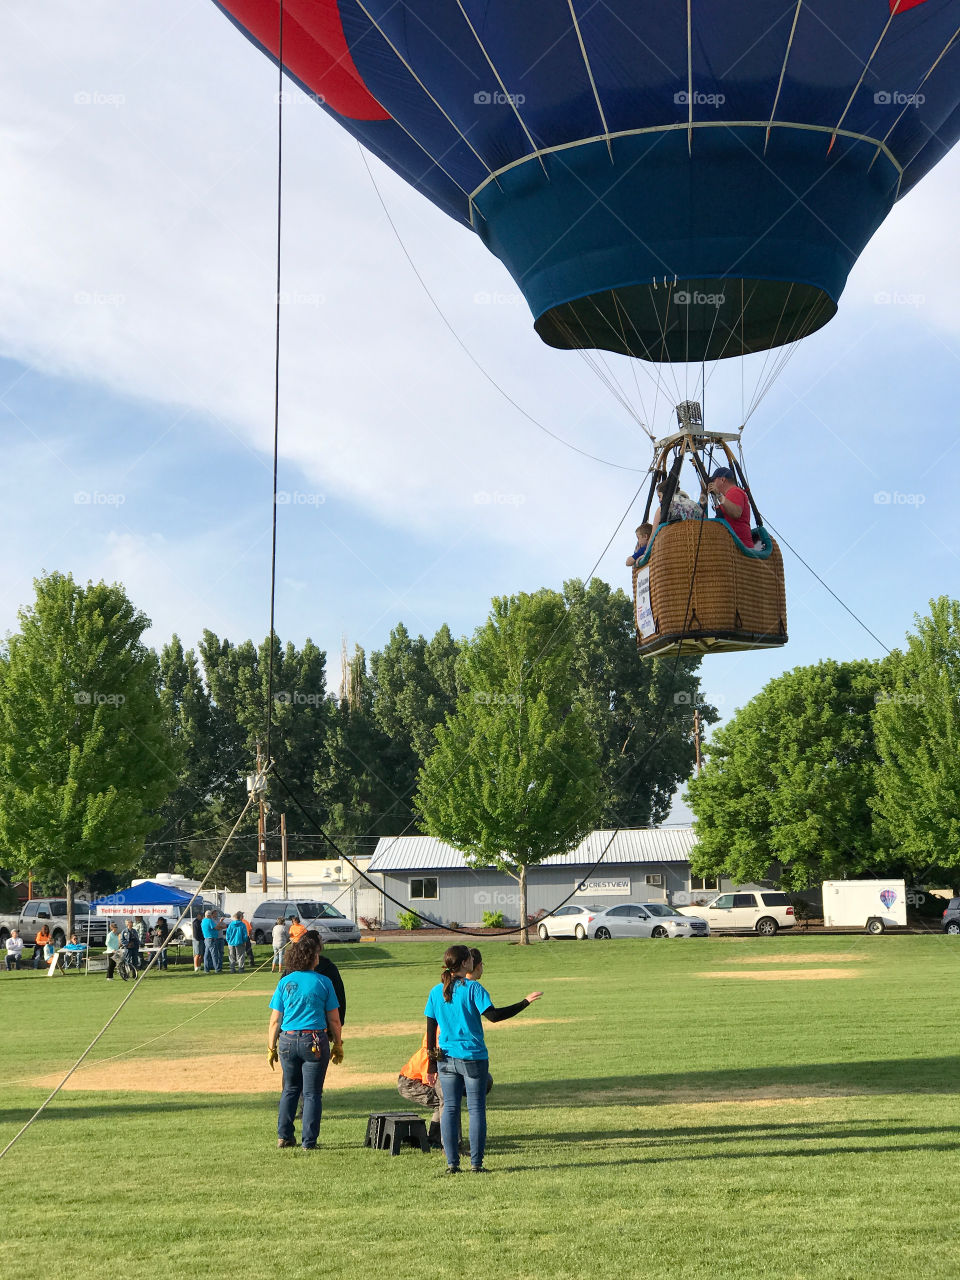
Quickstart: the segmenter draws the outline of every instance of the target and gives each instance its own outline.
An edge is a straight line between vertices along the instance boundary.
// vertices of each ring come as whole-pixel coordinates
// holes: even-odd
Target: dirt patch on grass
[[[824,961],[855,961],[862,963],[864,957],[862,953],[858,954],[851,952],[837,953],[829,952],[816,952],[806,956],[755,956],[727,959],[727,963],[741,964],[780,965],[791,965],[799,963],[820,963]]]
[[[268,1068],[265,1049],[262,1056],[224,1054],[173,1059],[145,1059],[81,1068],[64,1086],[66,1091],[228,1094],[268,1093],[279,1094],[282,1080],[279,1064],[274,1072]],[[331,1065],[327,1073],[324,1089],[396,1085],[397,1072],[367,1073]],[[38,1087],[53,1088],[62,1077],[55,1074],[36,1078],[32,1083]]]
[[[766,981],[791,981],[814,980],[849,979],[860,975],[863,970],[850,968],[842,969],[820,967],[805,969],[739,970],[720,970],[699,972],[697,976],[708,978],[730,978]]]

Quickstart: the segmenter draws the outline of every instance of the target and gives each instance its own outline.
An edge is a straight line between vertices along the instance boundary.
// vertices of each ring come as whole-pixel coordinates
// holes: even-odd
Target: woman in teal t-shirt
[[[286,954],[286,972],[280,980],[270,1001],[271,1016],[268,1031],[269,1062],[272,1069],[278,1056],[282,1065],[283,1082],[278,1121],[278,1147],[295,1147],[294,1121],[298,1100],[303,1093],[302,1145],[304,1150],[316,1149],[322,1111],[322,1089],[329,1062],[340,1063],[343,1058],[342,1033],[337,996],[329,980],[313,971],[318,956],[314,943],[305,938],[288,946]]]
[[[443,1097],[441,1117],[441,1136],[449,1173],[458,1173],[460,1165],[459,1139],[462,1098],[467,1098],[472,1172],[482,1172],[486,1137],[486,1102],[488,1059],[481,1019],[497,1022],[513,1017],[542,996],[542,992],[533,992],[514,1005],[496,1009],[489,994],[479,981],[466,981],[473,964],[470,950],[463,946],[453,946],[446,951],[440,983],[430,990],[424,1012],[427,1020],[427,1051],[431,1066],[426,1082],[431,1086],[439,1082]]]

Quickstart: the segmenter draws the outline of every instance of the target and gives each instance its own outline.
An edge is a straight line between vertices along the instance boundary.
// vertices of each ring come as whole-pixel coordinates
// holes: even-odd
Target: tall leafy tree
[[[895,652],[887,661],[889,684],[878,698],[873,718],[879,759],[876,793],[872,803],[882,835],[912,871],[960,867],[960,601],[942,597],[931,602],[929,615],[917,618],[917,633],[908,636],[906,652]]]
[[[578,686],[577,694],[599,743],[603,801],[600,823],[609,826],[648,826],[662,822],[668,814],[676,788],[690,777],[695,762],[694,717],[698,710],[703,726],[719,718],[715,709],[700,693],[699,658],[638,659],[632,604],[625,593],[596,578],[586,585],[576,579],[564,584],[572,642],[572,659]]]
[[[32,871],[65,882],[69,922],[72,928],[74,881],[104,869],[130,869],[142,855],[145,836],[158,824],[158,812],[175,784],[179,759],[159,690],[160,675],[157,657],[141,640],[150,620],[135,608],[120,585],[101,583],[80,585],[69,575],[54,573],[38,578],[34,603],[19,612],[20,631],[9,639],[0,667],[0,835],[11,869],[23,876]]]
[[[496,867],[518,880],[523,941],[527,941],[527,869],[549,856],[573,849],[593,826],[599,813],[600,776],[596,739],[586,710],[577,697],[577,683],[573,670],[574,649],[564,599],[554,591],[542,590],[534,594],[495,599],[488,621],[462,649],[458,674],[461,690],[454,713],[436,731],[436,747],[421,770],[416,802],[426,831],[462,850],[469,865]]]
[[[265,753],[269,683],[270,638],[257,647],[249,640],[236,644],[205,630],[199,648],[203,679],[210,695],[221,773],[207,810],[218,838],[223,838],[245,802],[245,778],[255,764],[258,740]],[[313,776],[324,754],[331,709],[325,682],[325,654],[308,638],[300,651],[291,642],[283,647],[275,637],[273,653],[273,686],[271,752],[276,771],[308,809],[317,802]],[[242,883],[242,875],[256,855],[256,845],[248,831],[255,828],[255,817],[251,812],[247,829],[225,854],[220,866],[228,881]],[[287,803],[286,793],[275,782],[269,789],[275,815],[284,807],[291,836],[313,831],[299,810]],[[276,845],[276,817],[270,820],[270,840]]]
[[[364,839],[373,844],[379,835],[394,834],[405,826],[409,813],[409,796],[397,790],[391,780],[397,748],[378,722],[373,710],[374,687],[367,670],[364,650],[358,645],[347,665],[343,689],[331,713],[325,751],[313,777],[321,807],[329,814],[329,825],[335,837],[349,839],[360,852]]]
[[[842,663],[827,661],[793,670],[774,679],[715,733],[706,749],[707,761],[701,776],[690,781],[686,798],[696,817],[697,844],[691,860],[696,874],[725,875],[741,883],[774,875],[786,886],[798,890],[827,878],[839,878],[881,867],[885,856],[875,831],[870,803],[874,785],[875,753],[872,713],[883,683],[882,664],[866,660]]]

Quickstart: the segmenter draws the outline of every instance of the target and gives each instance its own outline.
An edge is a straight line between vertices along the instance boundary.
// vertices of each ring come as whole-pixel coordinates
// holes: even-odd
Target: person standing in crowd
[[[299,941],[307,932],[306,926],[303,925],[298,915],[293,915],[291,919],[289,927],[289,939],[291,943]]]
[[[343,1059],[342,1031],[336,994],[330,981],[313,970],[317,959],[316,946],[309,938],[288,945],[284,975],[280,979],[269,1003],[271,1013],[268,1029],[268,1061],[272,1070],[278,1057],[282,1066],[283,1083],[278,1116],[278,1148],[295,1147],[294,1115],[301,1093],[304,1104],[301,1141],[304,1151],[316,1149],[322,1114],[322,1090],[329,1062],[340,1063]]]
[[[244,922],[242,910],[238,910],[228,925],[226,931],[226,940],[229,951],[230,973],[244,973],[245,955],[245,949],[248,938],[247,928]]]
[[[212,910],[208,909],[204,913],[202,924],[202,933],[204,941],[204,972],[222,972],[222,960],[219,950],[219,936]]]
[[[282,970],[284,950],[288,941],[289,934],[283,917],[278,917],[272,931],[272,938],[273,956],[271,966],[271,973]]]
[[[51,940],[51,934],[48,924],[42,924],[35,937],[32,965],[34,969],[39,968],[44,958],[44,950],[46,946]]]
[[[135,917],[134,928],[137,933],[139,940],[139,952],[142,954],[149,941],[149,931],[145,919],[141,914]]]
[[[114,980],[114,973],[121,945],[116,922],[110,922],[109,929],[105,940],[107,960],[107,980]]]
[[[337,997],[341,1026],[345,1025],[346,1011],[346,998],[344,986],[340,971],[336,964],[324,954],[324,946],[320,933],[316,930],[308,930],[304,936],[311,941],[316,949],[317,955],[314,971],[328,979],[333,987]]]
[[[155,945],[159,948],[157,955],[157,969],[162,970],[168,970],[168,965],[167,953],[165,945],[169,935],[169,928],[164,916],[159,916],[153,932]]]
[[[132,919],[126,919],[125,927],[120,936],[120,944],[126,952],[129,960],[134,969],[139,969],[140,963],[139,951],[140,943],[140,936],[136,929]]]
[[[460,1173],[459,1131],[462,1101],[466,1095],[469,1117],[471,1172],[482,1173],[486,1139],[486,1085],[488,1074],[488,1058],[481,1019],[496,1023],[513,1017],[542,996],[542,992],[533,992],[515,1004],[496,1009],[489,994],[479,981],[466,981],[474,966],[470,949],[457,945],[445,951],[440,983],[430,990],[425,1007],[427,1047],[431,1070],[425,1083],[436,1085],[439,1076],[442,1089],[441,1136],[449,1173]]]
[[[241,912],[241,917],[248,933],[245,945],[245,950],[246,958],[252,970],[255,966],[255,958],[253,948],[253,941],[254,933],[252,923]]]
[[[13,929],[5,942],[6,956],[5,961],[7,971],[20,969],[23,946],[23,941],[17,929]]]
[[[194,972],[200,974],[203,970],[205,947],[205,940],[203,932],[203,915],[194,915],[191,926]]]

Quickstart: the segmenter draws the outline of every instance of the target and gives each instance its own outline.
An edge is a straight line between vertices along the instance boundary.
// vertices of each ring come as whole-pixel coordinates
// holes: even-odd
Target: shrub
[[[415,930],[423,927],[420,917],[414,911],[402,911],[398,913],[398,923],[401,929],[406,930]]]
[[[502,911],[484,911],[482,915],[482,923],[485,928],[500,928],[504,927],[504,917]]]

